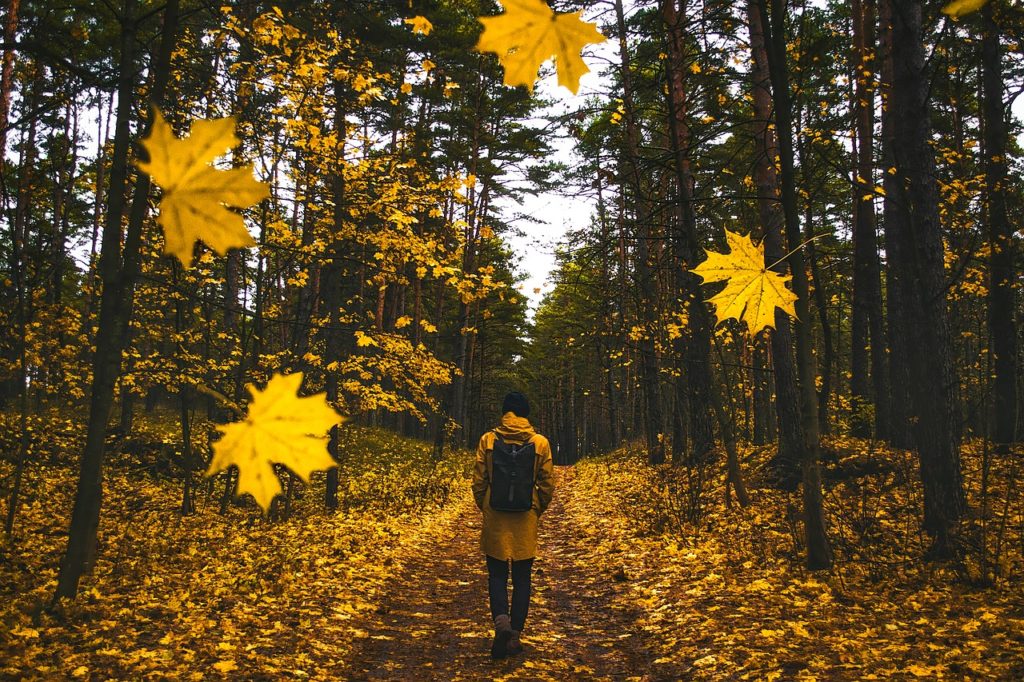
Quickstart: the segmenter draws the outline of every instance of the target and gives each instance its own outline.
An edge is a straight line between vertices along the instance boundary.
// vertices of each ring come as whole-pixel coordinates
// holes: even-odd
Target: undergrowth
[[[1014,459],[992,460],[982,510],[981,475],[982,443],[970,442],[963,449],[965,480],[972,506],[961,530],[961,559],[939,565],[922,559],[929,539],[921,531],[920,484],[912,454],[851,438],[830,438],[824,443],[835,459],[823,464],[830,537],[837,557],[833,570],[811,573],[804,568],[799,492],[785,493],[768,485],[766,471],[771,452],[766,448],[747,448],[740,452],[753,504],[745,508],[724,501],[724,463],[720,458],[700,474],[672,464],[651,467],[637,445],[578,463],[568,508],[590,521],[580,526],[588,541],[608,545],[606,574],[626,581],[632,598],[646,615],[641,625],[661,655],[655,662],[685,679],[1024,679],[1024,588],[1021,499],[1014,476]],[[603,513],[593,513],[593,500],[601,498]],[[977,579],[987,569],[989,580]]]
[[[435,461],[427,444],[377,430],[343,426],[338,511],[324,508],[324,473],[317,473],[309,485],[295,483],[288,518],[267,519],[249,497],[231,502],[220,515],[224,478],[202,479],[205,424],[196,423],[196,514],[180,514],[184,473],[177,428],[173,420],[139,419],[131,434],[111,434],[104,478],[104,498],[96,564],[75,601],[48,608],[67,536],[83,430],[72,418],[52,414],[32,418],[33,436],[14,533],[0,548],[0,677],[107,679],[204,679],[212,670],[249,678],[324,677],[345,659],[354,633],[346,621],[372,607],[399,566],[389,557],[399,542],[428,542],[442,519],[457,512],[472,455],[454,451]],[[0,493],[7,502],[14,464],[11,454],[0,460]],[[16,421],[9,414],[0,421],[0,440],[8,454]]]

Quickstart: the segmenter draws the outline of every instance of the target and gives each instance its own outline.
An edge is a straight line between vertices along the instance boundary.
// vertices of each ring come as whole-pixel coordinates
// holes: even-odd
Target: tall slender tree
[[[673,226],[672,244],[676,262],[674,282],[687,312],[687,335],[676,338],[675,351],[684,358],[683,371],[676,379],[676,409],[688,405],[689,462],[704,462],[713,445],[711,379],[709,363],[712,321],[701,292],[700,279],[689,271],[702,255],[694,208],[694,181],[690,158],[691,139],[687,97],[685,46],[688,41],[683,21],[688,14],[688,0],[662,0],[662,15],[667,34],[668,58],[665,62],[667,81],[668,118],[674,165],[677,214]]]
[[[615,0],[615,12],[618,40],[625,128],[624,173],[627,182],[632,188],[633,211],[636,231],[635,273],[641,301],[638,310],[642,323],[642,329],[639,341],[641,391],[644,405],[644,431],[650,464],[659,464],[665,460],[659,362],[655,347],[654,310],[656,287],[651,259],[651,246],[653,242],[653,222],[648,203],[644,198],[644,184],[639,165],[639,124],[633,94],[633,81],[622,0]]]
[[[753,124],[755,141],[754,176],[758,210],[767,260],[780,272],[785,270],[784,254],[783,216],[776,165],[777,149],[772,114],[771,81],[762,15],[756,0],[749,0],[747,9],[752,65],[750,73],[754,119]],[[773,462],[774,476],[783,487],[795,489],[800,477],[799,463],[803,445],[801,409],[793,351],[794,346],[790,318],[778,309],[775,314],[775,329],[769,336],[776,398],[775,402],[778,425],[778,448]]]
[[[808,569],[817,570],[831,568],[833,556],[825,525],[820,468],[820,443],[814,363],[810,331],[809,285],[801,248],[802,242],[796,198],[790,87],[786,60],[787,48],[785,25],[786,16],[784,0],[758,0],[758,9],[766,39],[767,57],[775,105],[775,119],[779,150],[780,186],[786,238],[790,251],[787,257],[792,274],[793,291],[798,298],[795,305],[797,316],[795,327],[797,367],[799,384],[803,436],[801,460],[804,524]]]
[[[92,565],[95,554],[102,499],[102,473],[107,425],[112,407],[132,307],[131,298],[139,265],[142,218],[135,213],[144,211],[149,191],[148,180],[137,183],[135,191],[146,194],[134,200],[124,244],[122,249],[122,224],[129,173],[128,164],[137,75],[138,9],[136,0],[124,0],[118,19],[121,32],[121,49],[118,61],[118,104],[108,198],[98,272],[103,282],[93,364],[93,377],[85,448],[82,455],[67,549],[61,565],[55,599],[75,596],[80,578]],[[177,31],[178,0],[169,0],[164,9],[161,36],[155,51],[150,92],[154,102],[160,102],[168,79],[171,53]]]
[[[852,108],[854,116],[855,144],[853,148],[853,242],[854,250],[851,334],[851,378],[852,432],[861,437],[871,436],[872,425],[877,436],[886,436],[886,425],[888,388],[882,331],[880,276],[875,214],[874,148],[875,74],[875,0],[854,0],[851,6],[853,30],[852,77],[854,87]]]
[[[988,321],[993,368],[994,422],[991,438],[1002,447],[1019,439],[1017,382],[1018,372],[1015,290],[1016,270],[1015,266],[1014,231],[1008,218],[1006,203],[1007,186],[1007,131],[1000,33],[997,17],[1001,10],[998,3],[990,2],[982,8],[983,31],[981,45],[983,140],[986,221],[990,251],[988,298]]]
[[[965,501],[959,454],[959,423],[954,400],[955,383],[952,368],[952,348],[947,317],[943,246],[934,153],[931,144],[929,78],[922,33],[922,3],[917,0],[891,0],[893,82],[886,114],[892,117],[894,175],[902,185],[901,202],[893,229],[898,247],[889,264],[889,272],[897,271],[906,284],[898,313],[906,322],[908,352],[909,388],[913,418],[913,433],[919,459],[924,495],[924,529],[934,538],[930,552],[940,558],[955,552],[955,531],[964,511]]]

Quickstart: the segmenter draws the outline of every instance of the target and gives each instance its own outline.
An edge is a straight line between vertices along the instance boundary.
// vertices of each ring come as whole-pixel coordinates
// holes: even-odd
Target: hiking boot
[[[491,648],[491,657],[494,659],[500,659],[508,656],[508,644],[513,635],[510,625],[510,617],[506,614],[501,614],[495,618],[495,633],[493,642]]]
[[[524,650],[520,638],[521,634],[520,631],[512,630],[512,634],[507,646],[507,655],[512,656],[522,653]]]

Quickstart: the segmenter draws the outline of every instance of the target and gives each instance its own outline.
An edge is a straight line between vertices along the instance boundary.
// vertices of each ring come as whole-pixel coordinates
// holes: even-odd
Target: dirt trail
[[[624,585],[594,568],[593,551],[583,543],[575,520],[567,514],[561,500],[573,480],[572,468],[557,468],[555,501],[541,519],[539,557],[534,565],[533,598],[523,637],[525,654],[495,662],[488,656],[491,634],[486,592],[486,570],[478,545],[481,523],[479,512],[469,499],[440,535],[442,541],[434,546],[405,547],[401,559],[403,566],[392,590],[383,598],[377,610],[358,624],[360,637],[342,679],[391,680],[564,680],[569,679],[650,680],[650,658],[642,647],[638,613],[618,596]]]

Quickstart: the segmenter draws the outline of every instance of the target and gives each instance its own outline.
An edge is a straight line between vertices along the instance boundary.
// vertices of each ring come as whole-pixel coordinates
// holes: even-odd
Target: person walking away
[[[522,652],[521,633],[525,624],[530,598],[532,565],[537,552],[537,530],[539,518],[551,503],[554,491],[552,454],[548,440],[534,430],[527,418],[530,410],[526,397],[520,392],[510,392],[503,400],[500,425],[482,435],[477,449],[472,488],[476,504],[483,514],[481,548],[486,557],[490,611],[495,630],[491,651],[492,658],[499,659]],[[511,573],[512,583],[511,612],[509,608],[508,582]]]

